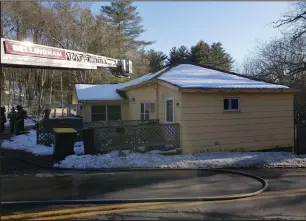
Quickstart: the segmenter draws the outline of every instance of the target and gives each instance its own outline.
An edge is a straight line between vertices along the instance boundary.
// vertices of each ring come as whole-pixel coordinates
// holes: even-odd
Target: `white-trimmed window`
[[[149,120],[150,110],[150,103],[141,103],[141,120]]]
[[[236,112],[240,111],[240,99],[238,98],[223,98],[223,107],[224,111],[238,111]]]
[[[121,120],[121,106],[119,105],[92,105],[91,108],[91,117],[92,121],[104,121],[117,120]]]

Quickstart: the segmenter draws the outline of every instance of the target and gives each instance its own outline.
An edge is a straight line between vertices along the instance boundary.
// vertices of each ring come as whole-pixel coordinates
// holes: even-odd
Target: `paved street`
[[[266,169],[264,170],[242,170],[266,178],[269,184],[268,190],[262,194],[254,197],[230,201],[202,202],[152,203],[141,203],[114,205],[93,205],[57,206],[19,207],[11,209],[2,208],[2,220],[17,219],[55,220],[68,219],[177,219],[306,219],[306,169]],[[248,178],[232,175],[207,172],[187,171],[170,171],[168,172],[96,173],[79,174],[47,173],[23,175],[6,175],[2,177],[2,201],[27,200],[66,199],[104,199],[160,197],[183,197],[224,195],[251,192],[260,188],[260,184]]]

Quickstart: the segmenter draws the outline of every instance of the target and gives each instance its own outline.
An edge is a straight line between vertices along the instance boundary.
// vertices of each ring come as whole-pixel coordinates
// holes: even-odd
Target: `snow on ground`
[[[11,138],[11,140],[6,140],[2,141],[1,146],[1,148],[8,149],[21,150],[33,153],[35,155],[41,156],[52,155],[53,153],[53,146],[51,147],[43,145],[37,145],[36,142],[36,131],[34,130],[30,130],[28,134],[25,134],[17,136]],[[79,155],[84,153],[84,149],[83,144],[82,142],[76,142],[74,148],[74,150],[75,154]]]
[[[205,153],[193,155],[178,155],[166,156],[158,154],[158,151],[153,151],[146,153],[134,153],[124,150],[125,154],[121,154],[117,151],[114,151],[108,154],[98,155],[85,155],[79,156],[73,155],[69,156],[58,164],[53,165],[56,167],[73,168],[151,168],[231,168],[229,167],[239,168],[258,167],[262,168],[285,167],[306,167],[306,155],[300,156],[291,153],[279,152],[255,152],[251,153],[243,152],[219,152]]]
[[[27,118],[29,119],[25,119],[24,125],[27,127],[34,126],[36,124],[37,120],[36,118]],[[10,123],[8,118],[7,117],[7,122],[5,124],[6,127],[9,127]]]
[[[58,164],[53,165],[56,167],[75,168],[127,168],[131,167],[136,168],[227,168],[231,167],[238,168],[259,167],[262,168],[285,167],[306,167],[306,155],[302,155],[298,156],[294,154],[285,152],[220,152],[204,153],[192,155],[173,155],[167,156],[159,154],[161,151],[155,150],[145,153],[139,153],[131,152],[126,150],[121,152],[117,151],[113,151],[109,154],[93,155],[84,155],[84,149],[83,142],[76,142],[74,148],[75,155],[69,156]],[[2,141],[1,147],[5,149],[23,150],[38,155],[53,155],[53,147],[50,147],[36,144],[36,130],[30,130],[28,134],[16,136],[8,140]]]

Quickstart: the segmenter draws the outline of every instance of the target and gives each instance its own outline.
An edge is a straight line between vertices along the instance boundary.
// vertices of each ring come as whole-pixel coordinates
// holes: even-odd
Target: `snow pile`
[[[251,153],[243,152],[238,152],[234,153],[230,152],[219,152],[205,153],[193,155],[178,155],[166,156],[158,154],[158,151],[153,151],[146,153],[136,153],[125,151],[123,155],[116,151],[110,152],[112,153],[100,155],[87,155],[79,156],[73,155],[69,156],[58,164],[53,165],[56,167],[73,168],[240,168],[257,167],[261,168],[286,167],[306,167],[306,155],[302,156],[298,156],[291,153],[279,152],[255,152]]]
[[[37,145],[36,142],[36,131],[34,130],[30,130],[29,133],[17,136],[11,138],[11,140],[6,140],[2,141],[1,146],[1,148],[7,149],[20,150],[33,153],[34,155],[41,156],[52,155],[53,153],[53,146],[51,147],[43,145]],[[84,149],[83,142],[76,142],[74,147],[74,151],[76,155],[84,154]]]
[[[34,130],[30,130],[28,134],[25,134],[17,136],[11,138],[11,142],[10,140],[4,140],[1,145],[1,148],[8,149],[21,150],[33,153],[33,154],[43,156],[48,155],[52,155],[53,153],[53,148],[51,147],[46,146],[42,145],[37,145],[36,142],[36,131]]]

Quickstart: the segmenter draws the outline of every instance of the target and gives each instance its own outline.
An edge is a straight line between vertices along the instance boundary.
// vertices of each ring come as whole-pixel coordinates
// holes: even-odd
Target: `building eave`
[[[93,103],[108,102],[117,102],[124,103],[128,103],[128,99],[124,99],[120,100],[78,100],[80,104],[81,103]]]
[[[132,89],[141,88],[139,87],[147,86],[158,82],[157,81],[156,79],[152,79],[147,81],[146,81],[133,85],[129,86],[119,89],[117,89],[117,93],[119,91],[126,91]]]
[[[179,91],[182,92],[205,92],[209,93],[230,92],[228,93],[234,92],[253,93],[296,93],[301,91],[297,89],[285,88],[179,88]]]

